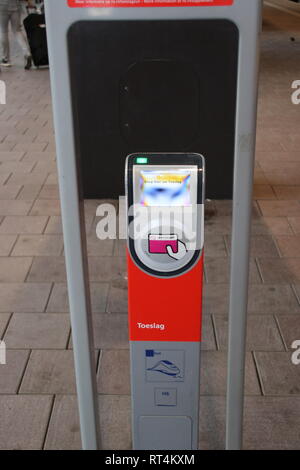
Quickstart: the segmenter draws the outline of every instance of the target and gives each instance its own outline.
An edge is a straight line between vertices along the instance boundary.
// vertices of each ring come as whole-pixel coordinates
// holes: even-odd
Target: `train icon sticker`
[[[145,362],[146,382],[184,382],[184,351],[164,350],[157,350],[149,349],[145,351]]]

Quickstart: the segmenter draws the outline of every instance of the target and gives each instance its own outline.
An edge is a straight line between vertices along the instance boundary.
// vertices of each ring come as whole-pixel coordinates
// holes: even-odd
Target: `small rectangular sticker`
[[[108,8],[149,7],[202,7],[206,6],[207,7],[211,6],[214,7],[229,6],[233,5],[234,0],[68,0],[68,6],[74,8]]]

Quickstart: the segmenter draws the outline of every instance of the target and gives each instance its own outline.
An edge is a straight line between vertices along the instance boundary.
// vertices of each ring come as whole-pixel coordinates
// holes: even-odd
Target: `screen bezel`
[[[178,166],[183,167],[195,166],[198,168],[197,181],[196,204],[204,204],[204,183],[205,167],[204,158],[199,154],[165,153],[161,154],[139,153],[128,155],[126,165],[126,182],[125,180],[128,210],[133,205],[135,200],[134,191],[134,166],[153,166],[157,167],[162,166],[174,167]],[[189,270],[196,262],[199,258],[202,250],[195,250],[194,256],[192,258],[184,267],[168,272],[159,271],[152,269],[143,263],[138,256],[135,250],[135,240],[128,236],[127,244],[130,255],[137,266],[138,266],[144,271],[155,276],[164,278],[177,276],[182,274]],[[137,164],[136,159],[140,157],[144,157],[147,158],[147,164]],[[128,215],[128,226],[134,219],[133,215]]]

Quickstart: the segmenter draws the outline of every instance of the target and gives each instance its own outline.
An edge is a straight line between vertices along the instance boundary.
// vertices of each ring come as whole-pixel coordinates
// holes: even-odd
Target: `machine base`
[[[131,363],[132,413],[133,435],[133,449],[138,450],[194,450],[198,449],[199,395],[200,349],[200,342],[150,342],[133,341],[130,343]]]

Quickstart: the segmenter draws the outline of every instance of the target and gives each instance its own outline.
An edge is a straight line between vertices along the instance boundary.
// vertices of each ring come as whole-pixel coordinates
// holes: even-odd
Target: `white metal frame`
[[[96,387],[96,376],[91,325],[91,316],[84,234],[75,149],[68,58],[67,33],[70,26],[80,20],[88,20],[92,21],[133,19],[137,20],[220,19],[229,19],[237,25],[240,34],[239,47],[238,82],[236,118],[236,143],[234,161],[234,190],[229,325],[229,343],[226,449],[240,449],[242,445],[246,319],[247,309],[250,233],[256,125],[257,84],[258,74],[258,50],[261,27],[261,8],[262,0],[234,0],[233,6],[223,7],[121,8],[69,8],[66,0],[46,0],[46,14],[55,130],[67,273],[75,364],[82,442],[83,449],[95,449],[100,447],[99,420]]]

